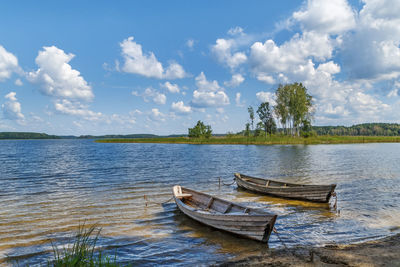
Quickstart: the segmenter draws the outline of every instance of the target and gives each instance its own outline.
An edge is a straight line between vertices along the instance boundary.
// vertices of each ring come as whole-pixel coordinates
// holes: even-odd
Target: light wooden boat
[[[185,214],[195,220],[212,227],[236,234],[248,238],[267,243],[277,217],[276,215],[250,208],[228,201],[186,188],[177,185],[173,187],[174,199],[179,209]]]
[[[334,194],[336,184],[326,185],[314,185],[298,184],[276,181],[248,176],[239,173],[235,173],[235,179],[238,186],[245,189],[256,192],[277,197],[292,199],[303,200],[315,202],[325,203],[329,202],[330,197]]]

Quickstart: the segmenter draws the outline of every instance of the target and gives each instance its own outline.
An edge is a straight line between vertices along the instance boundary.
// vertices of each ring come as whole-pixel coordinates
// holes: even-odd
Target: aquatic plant
[[[77,233],[76,233],[74,242],[72,245],[66,246],[61,249],[58,248],[52,243],[54,258],[52,261],[48,261],[48,266],[60,267],[73,266],[82,267],[80,266],[101,267],[107,267],[120,266],[116,262],[116,254],[113,258],[107,255],[103,255],[101,251],[95,254],[96,244],[100,234],[101,228],[98,228],[94,225],[88,228],[85,227],[85,223],[81,225],[79,225]]]

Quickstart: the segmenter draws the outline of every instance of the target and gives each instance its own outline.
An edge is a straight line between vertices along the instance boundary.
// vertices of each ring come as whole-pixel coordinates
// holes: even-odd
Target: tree
[[[282,86],[284,85],[280,85],[276,91],[275,93],[276,97],[276,104],[274,110],[274,111],[276,115],[280,120],[280,122],[285,133],[288,134],[288,128],[289,116],[289,90],[288,85]]]
[[[273,117],[272,111],[270,107],[269,102],[264,102],[262,103],[261,103],[257,110],[257,114],[259,115],[259,118],[264,128],[266,135],[269,134],[271,135],[276,132],[276,125],[275,121]]]
[[[257,137],[262,135],[264,126],[262,122],[258,122],[256,126],[255,133],[254,131],[254,136]]]
[[[244,136],[249,137],[250,135],[250,123],[246,123],[244,134]]]
[[[284,128],[289,129],[292,135],[299,135],[301,129],[304,123],[311,123],[312,117],[313,108],[312,103],[312,97],[307,93],[307,89],[300,83],[294,83],[292,84],[280,85],[276,92],[276,102],[275,113],[280,120],[281,123]]]
[[[188,136],[191,138],[210,138],[212,134],[212,130],[210,125],[206,125],[201,121],[199,120],[196,125],[192,128],[189,128],[188,131]]]
[[[252,106],[249,106],[248,109],[249,116],[250,118],[251,126],[251,130],[254,130],[254,118],[255,120],[254,114],[254,110]]]

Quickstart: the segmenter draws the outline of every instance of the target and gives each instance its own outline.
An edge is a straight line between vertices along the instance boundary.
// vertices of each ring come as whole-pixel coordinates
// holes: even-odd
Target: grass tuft
[[[75,237],[74,243],[61,249],[57,248],[54,244],[52,244],[54,256],[53,260],[48,262],[48,266],[60,267],[75,266],[79,267],[84,266],[95,267],[110,267],[119,266],[116,262],[116,255],[112,258],[107,255],[102,255],[101,251],[95,254],[96,244],[100,234],[101,228],[98,228],[94,225],[86,229],[84,224],[78,226],[79,227]]]

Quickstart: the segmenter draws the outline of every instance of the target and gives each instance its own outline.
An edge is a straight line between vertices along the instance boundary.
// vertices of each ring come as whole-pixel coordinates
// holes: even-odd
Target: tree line
[[[400,136],[400,124],[392,123],[365,123],[346,127],[347,126],[313,126],[312,129],[314,131],[319,135],[327,135],[350,136]]]

